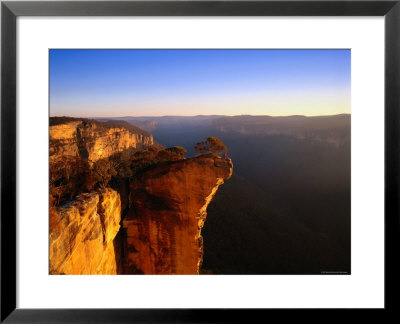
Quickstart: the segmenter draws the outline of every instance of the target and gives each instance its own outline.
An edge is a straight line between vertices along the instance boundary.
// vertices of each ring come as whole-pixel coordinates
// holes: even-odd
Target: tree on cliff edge
[[[206,141],[197,143],[195,147],[196,152],[200,155],[200,154],[204,154],[209,152],[218,155],[227,153],[227,148],[221,140],[215,137],[208,137]]]

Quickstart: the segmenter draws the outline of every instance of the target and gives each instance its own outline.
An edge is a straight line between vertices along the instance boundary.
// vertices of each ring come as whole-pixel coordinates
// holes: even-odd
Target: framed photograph
[[[378,316],[397,309],[394,293],[399,288],[395,264],[399,243],[399,206],[398,201],[400,5],[397,1],[139,1],[110,2],[50,1],[3,1],[1,7],[2,43],[1,160],[1,321],[10,322],[233,322],[274,309],[375,309]]]

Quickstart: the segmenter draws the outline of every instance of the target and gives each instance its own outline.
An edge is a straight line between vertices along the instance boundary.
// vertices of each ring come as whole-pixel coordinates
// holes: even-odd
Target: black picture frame
[[[399,267],[396,263],[399,255],[400,238],[399,195],[399,163],[400,149],[399,145],[400,101],[400,0],[382,1],[320,1],[284,1],[259,1],[115,1],[2,1],[1,6],[1,296],[1,322],[12,323],[78,323],[185,322],[243,322],[243,318],[247,318],[246,322],[250,322],[268,320],[266,311],[277,312],[269,309],[124,309],[22,309],[16,308],[16,151],[16,136],[17,132],[16,117],[16,20],[18,16],[385,16],[385,22],[385,262],[385,308],[362,313],[371,319],[375,318],[381,320],[383,315],[396,312],[399,305],[396,296],[399,290]],[[302,315],[309,316],[309,310],[293,310]]]

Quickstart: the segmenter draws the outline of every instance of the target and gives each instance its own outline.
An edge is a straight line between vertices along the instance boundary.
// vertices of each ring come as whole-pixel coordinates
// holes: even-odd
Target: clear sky
[[[213,114],[230,115],[327,115],[343,113],[350,113],[351,54],[349,50],[50,50],[50,116],[95,117],[189,115],[209,115]]]

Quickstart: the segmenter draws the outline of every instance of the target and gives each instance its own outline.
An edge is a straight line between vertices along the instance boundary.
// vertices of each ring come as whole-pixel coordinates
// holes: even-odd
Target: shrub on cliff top
[[[174,146],[170,148],[165,149],[168,151],[178,155],[182,156],[187,153],[187,150],[184,148],[180,146]]]
[[[215,137],[208,137],[206,141],[202,142],[198,142],[195,147],[196,152],[200,155],[200,154],[211,153],[218,155],[227,153],[227,148],[221,140]]]
[[[168,148],[163,148],[152,146],[138,151],[133,155],[131,162],[131,167],[133,174],[150,166],[160,163],[181,160],[185,158],[184,155],[186,151],[183,147],[177,146],[172,147]]]

